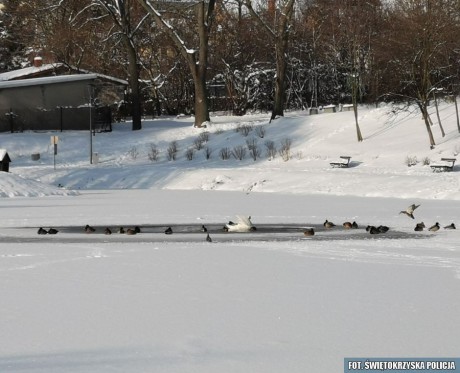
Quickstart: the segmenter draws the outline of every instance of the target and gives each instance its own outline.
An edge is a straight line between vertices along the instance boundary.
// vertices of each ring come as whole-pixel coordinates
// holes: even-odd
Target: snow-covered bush
[[[128,152],[128,154],[132,160],[136,160],[139,154],[139,152],[136,146],[132,146]]]
[[[240,124],[242,125],[238,125],[236,129],[236,132],[240,133],[245,137],[247,137],[252,130],[253,130],[253,126],[249,124]]]
[[[242,160],[245,158],[246,154],[246,149],[244,146],[240,145],[234,147],[232,153],[234,157],[238,160]]]
[[[265,126],[258,126],[255,131],[258,137],[263,138],[265,137],[266,131]]]
[[[207,143],[209,140],[209,133],[210,132],[206,131],[199,134],[198,139],[202,141],[203,143]]]
[[[194,140],[194,148],[198,151],[202,149],[204,144],[203,140],[199,137],[198,138]]]
[[[225,147],[221,149],[219,153],[221,159],[223,160],[227,160],[231,157],[232,153],[230,149],[227,147]]]
[[[256,161],[260,156],[260,148],[258,147],[257,140],[256,138],[251,138],[246,141],[247,146],[249,151],[249,153],[253,160]]]
[[[211,158],[212,150],[211,148],[207,147],[205,147],[204,150],[205,159],[208,160]]]
[[[159,156],[159,150],[156,145],[156,144],[151,143],[153,144],[150,144],[148,152],[148,157],[150,161],[154,162],[158,160]]]
[[[169,145],[167,149],[167,156],[168,160],[176,160],[176,158],[178,150],[178,146],[176,141],[172,141]]]
[[[407,156],[405,162],[405,163],[408,167],[415,166],[418,162],[417,157],[415,156]]]
[[[289,161],[287,160],[291,159],[291,147],[292,143],[290,139],[288,138],[281,140],[281,147],[279,151],[280,156],[281,156],[284,161]]]
[[[185,151],[185,155],[186,159],[190,161],[193,160],[194,156],[195,153],[193,148],[189,148]]]
[[[267,140],[265,143],[266,150],[267,154],[267,157],[271,160],[275,158],[277,153],[277,149],[274,141],[270,140]]]

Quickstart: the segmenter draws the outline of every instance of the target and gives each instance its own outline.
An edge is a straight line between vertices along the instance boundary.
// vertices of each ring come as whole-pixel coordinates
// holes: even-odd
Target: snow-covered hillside
[[[1,147],[7,149],[12,159],[11,172],[24,178],[39,180],[44,183],[69,189],[102,189],[151,188],[278,192],[309,194],[314,193],[344,195],[415,198],[460,199],[458,173],[434,173],[425,163],[436,163],[443,157],[457,157],[460,152],[460,135],[456,126],[455,107],[451,104],[443,104],[441,108],[441,116],[447,137],[441,138],[438,124],[432,127],[438,145],[431,150],[424,124],[418,112],[393,114],[388,106],[377,108],[361,108],[359,120],[364,139],[362,143],[357,143],[353,111],[308,116],[302,112],[286,113],[285,117],[268,124],[268,115],[256,115],[240,117],[214,116],[207,129],[193,129],[191,118],[174,118],[149,120],[144,122],[142,131],[131,132],[129,123],[115,125],[112,133],[96,134],[92,139],[93,151],[98,153],[99,160],[97,164],[90,165],[90,135],[84,132],[1,134]],[[332,169],[329,164],[342,155],[351,156],[351,167],[347,169]],[[246,153],[243,161],[232,157],[223,161],[220,154],[225,147],[229,152],[243,148]],[[59,135],[58,153],[54,170],[50,135]],[[279,152],[286,140],[291,144],[289,161],[283,160]],[[247,141],[255,143],[260,154],[255,162],[247,148]],[[173,141],[177,141],[176,161],[168,160],[168,149]],[[267,154],[267,141],[272,141],[277,150],[275,158],[270,160]],[[196,150],[199,135],[209,137],[202,150]],[[150,161],[153,145],[159,153],[157,161]],[[40,161],[31,161],[31,153],[41,153]],[[187,160],[186,149],[193,149],[193,160]],[[211,149],[210,159],[206,159],[206,148]],[[4,187],[0,187],[4,195],[11,195]],[[409,168],[408,163],[415,160],[417,164]],[[243,135],[249,126],[249,134]]]

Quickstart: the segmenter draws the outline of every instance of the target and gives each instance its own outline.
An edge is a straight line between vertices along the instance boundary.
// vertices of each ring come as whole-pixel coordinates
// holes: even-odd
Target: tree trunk
[[[196,62],[196,58],[188,58],[190,69],[196,70],[193,74],[194,80],[195,104],[195,120],[194,127],[200,128],[206,125],[206,122],[210,121],[206,83],[208,60],[209,32],[207,21],[209,20],[210,14],[206,15],[204,0],[197,4],[197,26],[199,38],[198,65]],[[212,11],[211,7],[208,11],[208,13]]]
[[[437,97],[434,91],[433,90],[433,95],[435,104],[436,112],[438,121],[441,131],[442,137],[445,137],[445,133],[441,122],[439,111]]]
[[[194,86],[195,102],[194,100],[195,118],[194,127],[200,128],[206,125],[206,122],[210,121],[207,95],[206,82],[206,75],[204,71],[199,67],[194,68],[196,71],[194,75]]]
[[[355,104],[353,105],[355,120],[357,135],[358,142],[362,142],[363,140],[362,133],[361,135],[360,127],[358,121],[358,112],[357,105]]]
[[[357,138],[358,142],[362,142],[363,138],[361,132],[358,121],[358,117],[357,96],[357,77],[353,75],[352,78],[352,97],[354,114],[357,134]]]
[[[272,112],[270,121],[274,119],[278,116],[284,116],[285,89],[286,64],[285,51],[286,49],[284,41],[276,43],[276,71],[274,99],[274,104]]]
[[[142,129],[142,113],[140,92],[139,81],[139,70],[137,60],[137,54],[132,44],[128,38],[124,40],[128,56],[128,65],[129,85],[131,92],[131,103],[132,125],[132,130],[138,130]]]
[[[457,121],[458,132],[460,133],[460,124],[459,113],[457,99],[457,95],[454,95],[454,101],[456,113],[456,117]]]
[[[422,114],[425,124],[428,133],[430,144],[430,148],[432,148],[436,145],[433,134],[431,130],[431,128],[428,111],[426,103],[418,102],[419,107],[422,113]]]

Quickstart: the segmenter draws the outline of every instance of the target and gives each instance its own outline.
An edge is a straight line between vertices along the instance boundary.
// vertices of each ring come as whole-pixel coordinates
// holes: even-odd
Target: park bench
[[[333,167],[344,168],[348,168],[349,166],[351,157],[349,156],[340,156],[341,160],[336,162],[332,162],[329,164]]]
[[[453,171],[454,166],[456,161],[456,158],[441,158],[441,160],[443,163],[436,164],[432,164],[430,167],[432,168],[433,172],[448,172]]]

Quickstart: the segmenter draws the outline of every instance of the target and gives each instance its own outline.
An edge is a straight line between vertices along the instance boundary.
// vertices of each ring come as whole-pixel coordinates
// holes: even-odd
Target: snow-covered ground
[[[433,173],[424,161],[439,162],[442,157],[459,157],[460,141],[453,105],[443,104],[440,114],[447,137],[441,138],[437,124],[433,128],[438,145],[430,150],[424,124],[416,113],[390,114],[389,107],[360,109],[360,123],[365,141],[357,143],[352,111],[311,116],[291,112],[269,124],[267,115],[236,117],[214,116],[206,131],[192,128],[192,119],[185,117],[146,121],[142,131],[131,132],[129,123],[116,125],[113,132],[92,137],[93,149],[100,161],[89,165],[89,132],[0,134],[0,148],[6,148],[12,160],[10,174],[0,173],[0,372],[229,372],[341,372],[344,357],[457,357],[460,350],[460,261],[459,230],[424,231],[414,236],[414,224],[424,221],[427,227],[439,222],[442,228],[453,222],[460,226],[460,165],[449,173]],[[134,236],[83,234],[83,226],[186,225],[194,226],[223,224],[239,215],[251,215],[254,225],[271,224],[318,226],[328,219],[339,226],[330,231],[319,229],[314,237],[305,237],[301,232],[288,241],[276,235],[211,232],[213,242],[206,242],[204,233],[166,235],[148,232]],[[255,138],[261,152],[260,159],[222,160],[218,155],[225,146],[232,150]],[[273,141],[279,150],[286,139],[291,142],[291,159],[285,162],[279,154],[272,160],[267,159],[265,141]],[[207,160],[203,149],[196,151],[192,160],[186,160],[185,152],[203,132],[207,132],[211,158]],[[363,228],[369,224],[389,226],[391,231],[401,232],[401,238],[391,239],[385,234],[370,236]],[[331,168],[330,163],[342,155],[352,156],[351,168]],[[398,213],[412,203],[420,204],[414,220]],[[59,135],[58,153],[54,170],[50,135]],[[175,161],[166,160],[167,148],[176,140],[179,150]],[[62,229],[56,236],[35,234],[39,226]],[[361,228],[356,233],[342,230],[343,221],[357,221]],[[149,161],[152,143],[160,152],[159,161]],[[81,233],[59,228],[68,226],[82,227]],[[245,126],[253,127],[247,137],[242,135]],[[31,160],[32,153],[41,153],[38,161]],[[409,168],[408,158],[419,161]]]

